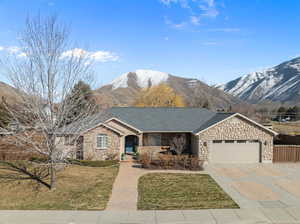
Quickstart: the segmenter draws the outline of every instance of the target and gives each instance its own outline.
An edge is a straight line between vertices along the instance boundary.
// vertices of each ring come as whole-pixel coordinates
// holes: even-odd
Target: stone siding
[[[84,159],[89,160],[104,160],[108,158],[109,156],[114,154],[117,155],[117,159],[119,159],[120,153],[120,135],[109,129],[103,126],[99,126],[89,131],[82,136],[84,137],[83,144],[83,155]],[[97,139],[97,135],[99,134],[106,134],[109,138],[109,145],[107,149],[97,149],[97,144],[96,146]]]
[[[271,162],[273,157],[273,135],[265,130],[250,122],[240,117],[236,116],[226,120],[215,126],[210,128],[203,132],[199,134],[199,142],[198,140],[199,148],[199,159],[209,162],[209,146],[213,140],[258,140],[261,144],[261,151],[262,153],[261,158],[262,162]]]
[[[191,135],[191,154],[195,156],[199,155],[199,136],[195,135]]]
[[[76,143],[75,143],[72,145],[65,145],[65,136],[58,136],[60,137],[56,137],[55,143],[56,141],[56,146],[59,150],[60,151],[64,154],[64,156],[69,158],[76,159]]]

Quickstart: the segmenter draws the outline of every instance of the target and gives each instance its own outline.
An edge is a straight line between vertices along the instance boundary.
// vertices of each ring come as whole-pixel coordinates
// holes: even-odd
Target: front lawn
[[[186,174],[164,173],[151,173],[143,176],[139,179],[138,190],[139,194],[138,199],[138,209],[145,210],[161,210],[184,209],[202,209],[225,208],[239,208],[238,206],[222,189],[208,174]]]
[[[18,209],[21,210],[25,209],[28,210],[101,210],[105,209],[111,193],[113,183],[118,172],[118,166],[106,167],[89,167],[85,166],[71,165],[63,171],[58,174],[57,190],[52,192],[44,186],[37,187],[36,183],[31,180],[7,181],[0,179],[0,209],[5,210],[9,209],[14,210]],[[8,171],[0,169],[0,177],[2,172],[8,172]]]

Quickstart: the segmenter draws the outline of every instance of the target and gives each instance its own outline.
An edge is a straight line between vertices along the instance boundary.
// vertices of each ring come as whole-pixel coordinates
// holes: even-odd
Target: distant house
[[[273,138],[277,133],[238,113],[231,113],[215,112],[200,108],[147,108],[125,107],[114,107],[106,110],[88,119],[80,124],[75,122],[64,128],[61,133],[61,138],[65,139],[60,142],[60,147],[71,148],[76,149],[76,157],[79,159],[88,159],[101,160],[106,158],[113,153],[116,153],[120,158],[123,153],[131,154],[135,152],[141,152],[149,150],[158,152],[167,149],[197,156],[202,160],[211,163],[257,163],[261,162],[266,163],[272,162],[273,150]],[[79,139],[75,142],[71,141],[73,135],[80,135]]]

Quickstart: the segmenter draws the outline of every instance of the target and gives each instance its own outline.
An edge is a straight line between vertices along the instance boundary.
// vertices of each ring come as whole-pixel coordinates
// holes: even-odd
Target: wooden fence
[[[273,150],[273,162],[300,162],[300,145],[274,145]]]

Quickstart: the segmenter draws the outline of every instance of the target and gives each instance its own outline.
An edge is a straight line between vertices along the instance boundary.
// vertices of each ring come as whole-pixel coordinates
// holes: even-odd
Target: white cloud
[[[168,6],[172,3],[177,3],[177,0],[160,0],[160,2]]]
[[[165,17],[164,20],[166,25],[168,25],[172,28],[177,29],[181,29],[185,27],[186,26],[186,22],[175,23],[167,17]]]
[[[22,52],[18,54],[17,53],[17,57],[18,57],[22,58],[27,56],[26,53]]]
[[[215,1],[213,0],[202,0],[199,5],[199,9],[200,8],[202,12],[201,13],[202,16],[207,17],[213,18],[217,17],[219,13],[215,5]]]
[[[8,54],[14,55],[18,57],[25,57],[26,55],[22,50],[20,47],[14,46],[0,46],[0,51],[2,51]]]
[[[200,17],[196,16],[191,16],[190,19],[190,21],[192,24],[197,26],[200,25]]]
[[[173,24],[173,27],[176,29],[181,29],[186,26],[186,23],[184,22],[180,22],[182,23]]]
[[[21,50],[19,47],[15,46],[11,46],[4,49],[6,50],[6,51],[12,54],[15,54],[20,52]]]
[[[90,57],[94,59],[96,61],[104,62],[113,61],[117,61],[119,58],[120,57],[116,55],[111,52],[107,51],[97,51],[95,52],[91,54],[90,53]]]
[[[120,58],[117,55],[111,52],[107,51],[97,51],[93,52],[78,48],[76,48],[62,53],[61,58],[72,57],[85,57],[96,62],[103,62],[116,61]]]
[[[170,5],[174,4],[178,4],[181,8],[185,10],[188,15],[189,19],[189,21],[181,23],[181,24],[185,23],[189,23],[196,26],[200,25],[200,20],[203,18],[208,18],[212,19],[216,18],[219,14],[219,12],[217,8],[215,0],[160,0],[161,3],[169,7]],[[165,23],[168,25],[174,25],[174,23],[168,23],[170,24]]]

